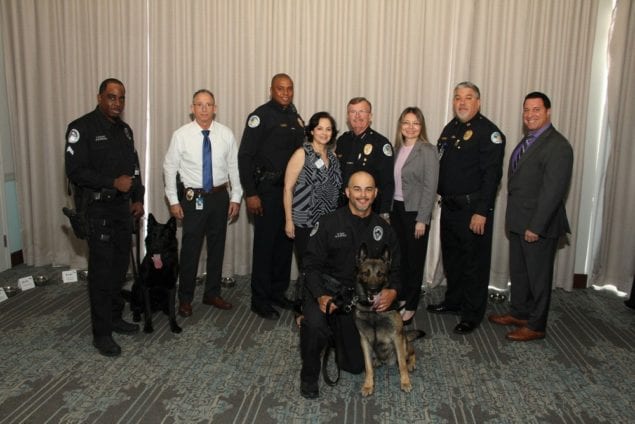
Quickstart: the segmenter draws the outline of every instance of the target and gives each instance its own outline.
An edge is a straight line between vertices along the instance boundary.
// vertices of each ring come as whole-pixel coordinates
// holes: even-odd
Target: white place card
[[[35,285],[34,280],[32,276],[29,276],[18,279],[18,287],[23,291],[24,291],[35,288]]]
[[[8,297],[5,292],[3,288],[0,288],[0,302],[4,301],[8,299]]]
[[[70,270],[62,271],[62,279],[63,283],[73,283],[78,281],[78,277],[77,270],[72,269],[74,270]]]

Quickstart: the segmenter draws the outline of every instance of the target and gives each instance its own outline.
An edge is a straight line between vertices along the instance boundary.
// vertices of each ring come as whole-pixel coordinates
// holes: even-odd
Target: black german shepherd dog
[[[166,224],[160,224],[151,213],[148,218],[147,235],[145,240],[146,254],[135,275],[130,295],[130,307],[133,314],[133,321],[140,322],[142,313],[144,317],[144,332],[149,333],[153,332],[152,315],[154,311],[163,311],[169,318],[170,326],[172,333],[179,333],[183,330],[176,323],[175,303],[176,299],[176,283],[179,271],[178,262],[178,242],[176,236],[176,221],[174,217],[170,218]]]

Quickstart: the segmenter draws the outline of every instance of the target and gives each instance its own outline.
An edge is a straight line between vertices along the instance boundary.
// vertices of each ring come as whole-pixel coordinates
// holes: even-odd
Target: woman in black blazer
[[[418,107],[408,107],[401,114],[398,120],[394,146],[396,150],[394,168],[395,190],[390,218],[399,240],[401,252],[400,272],[402,283],[402,290],[399,294],[399,299],[404,306],[402,310],[402,318],[405,324],[410,324],[418,306],[421,290],[428,240],[428,227],[436,195],[439,165],[437,149],[428,141],[424,115]]]

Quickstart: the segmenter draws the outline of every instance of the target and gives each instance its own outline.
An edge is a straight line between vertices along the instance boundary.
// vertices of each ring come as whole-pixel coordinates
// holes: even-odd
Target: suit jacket
[[[522,235],[527,229],[545,238],[557,238],[570,231],[565,209],[565,200],[569,187],[572,173],[573,161],[573,150],[567,139],[551,126],[538,137],[520,159],[515,172],[511,168],[511,157],[508,172],[508,197],[506,215],[506,226],[508,231]]]
[[[406,211],[417,211],[416,221],[426,224],[430,222],[432,208],[436,197],[439,169],[439,161],[436,147],[429,143],[416,142],[412,150],[408,156],[402,168],[401,173],[402,189],[404,201],[404,207]]]

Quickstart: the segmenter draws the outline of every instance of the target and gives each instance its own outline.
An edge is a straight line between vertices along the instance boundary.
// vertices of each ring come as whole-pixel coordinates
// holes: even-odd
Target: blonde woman
[[[398,120],[394,146],[396,151],[394,166],[395,189],[390,217],[400,244],[401,256],[400,272],[402,283],[402,289],[397,298],[403,304],[402,317],[404,324],[410,324],[418,308],[428,241],[428,228],[435,199],[438,179],[439,165],[437,148],[428,142],[424,115],[418,107],[408,107],[401,114]]]

